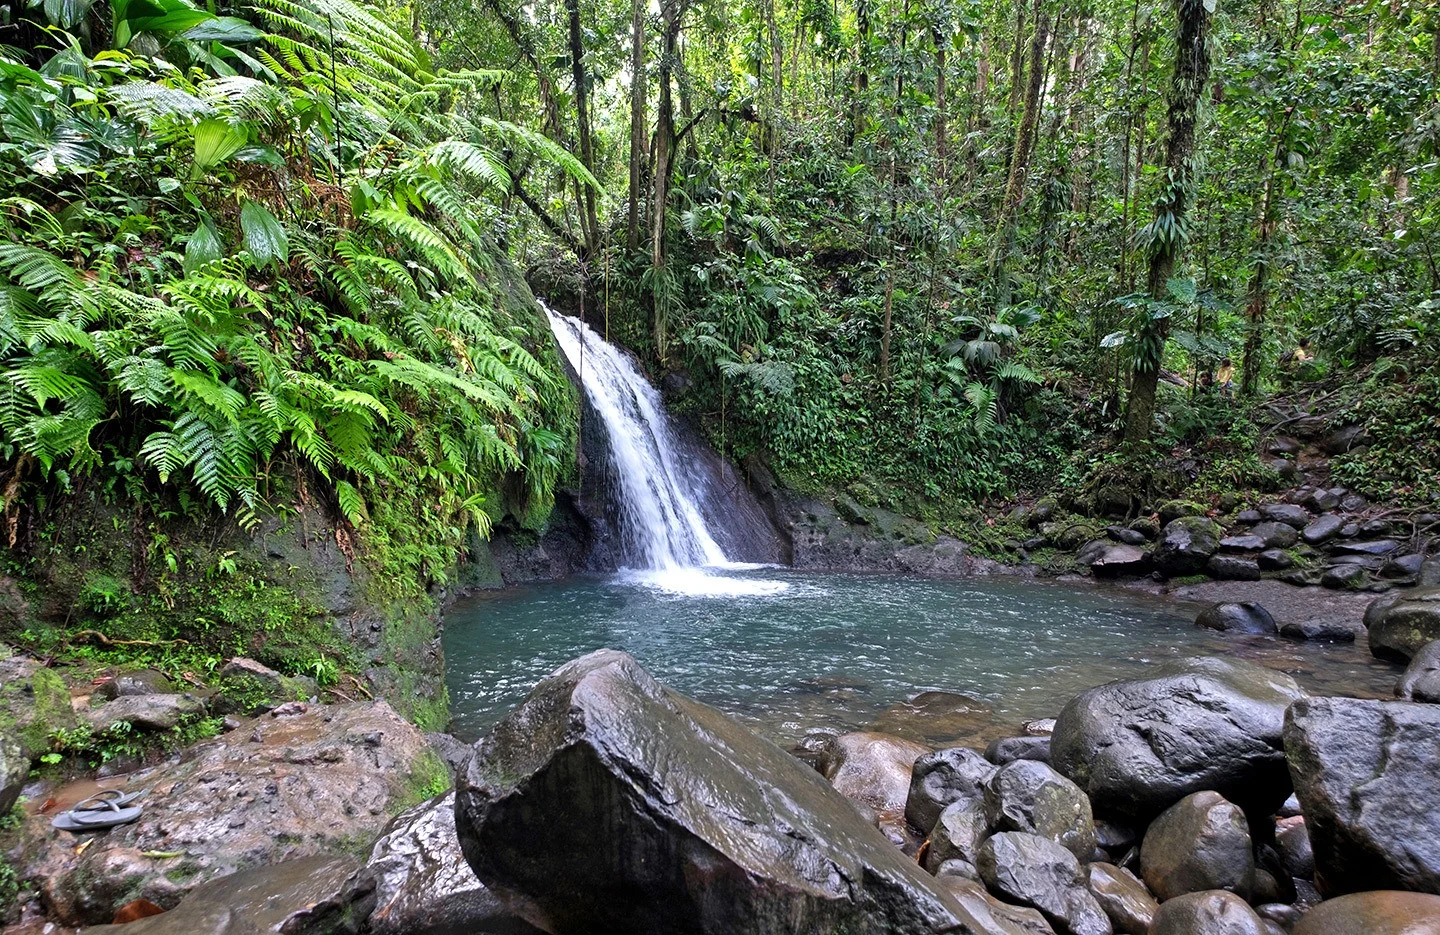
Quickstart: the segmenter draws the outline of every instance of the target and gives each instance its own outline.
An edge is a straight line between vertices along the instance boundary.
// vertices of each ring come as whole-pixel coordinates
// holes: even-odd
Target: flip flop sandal
[[[102,807],[83,811],[72,810],[61,814],[52,820],[52,827],[74,833],[103,830],[135,821],[140,817],[142,810],[140,806],[121,808],[106,800]]]
[[[74,806],[70,811],[79,812],[101,811],[111,804],[118,808],[127,806],[144,795],[144,790],[129,792],[123,792],[117,789],[103,790],[83,800]]]

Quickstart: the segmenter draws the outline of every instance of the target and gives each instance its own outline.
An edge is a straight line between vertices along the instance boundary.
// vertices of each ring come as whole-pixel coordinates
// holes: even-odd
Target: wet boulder
[[[1324,901],[1307,911],[1294,929],[1292,935],[1435,935],[1440,932],[1440,896],[1419,893],[1389,890],[1355,893]]]
[[[1290,554],[1279,548],[1266,548],[1257,555],[1257,563],[1262,571],[1282,571],[1294,567],[1295,561]]]
[[[1225,890],[1212,890],[1193,893],[1163,902],[1154,917],[1149,935],[1273,935],[1264,921],[1243,899]]]
[[[906,817],[915,828],[926,834],[934,827],[942,811],[954,802],[976,800],[982,796],[984,787],[997,768],[975,750],[963,747],[949,747],[925,754],[914,762],[910,787],[905,808]]]
[[[1002,766],[1018,759],[1027,759],[1048,762],[1050,737],[1046,736],[1024,736],[997,738],[986,747],[985,758],[991,762]]]
[[[31,758],[38,757],[49,750],[51,737],[56,731],[76,729],[77,721],[66,682],[52,669],[43,667],[38,660],[22,657],[0,658],[0,726],[10,729]]]
[[[1253,526],[1251,534],[1262,540],[1266,548],[1285,549],[1294,546],[1299,540],[1299,534],[1294,526],[1273,520],[1268,520]]]
[[[1316,862],[1316,882],[1326,896],[1375,889],[1406,889],[1440,894],[1440,724],[1440,707],[1402,702],[1385,702],[1343,698],[1306,698],[1293,705],[1286,719],[1284,743]]]
[[[943,875],[937,879],[941,887],[959,903],[979,924],[978,931],[992,935],[1054,935],[1054,930],[1041,913],[1034,909],[1014,906],[993,897],[980,882],[956,875]]]
[[[1276,631],[1276,624],[1272,615],[1260,604],[1253,602],[1243,602],[1237,603],[1224,602],[1214,604],[1201,611],[1195,620],[1196,626],[1209,629],[1263,635],[1274,635]]]
[[[232,657],[218,672],[222,693],[216,706],[220,713],[236,713],[253,714],[262,713],[280,703],[313,698],[319,690],[314,679],[304,676],[287,676],[253,659],[246,657]]]
[[[1261,570],[1257,559],[1245,556],[1216,554],[1212,556],[1206,564],[1206,569],[1211,576],[1223,580],[1256,581],[1262,579]]]
[[[1380,658],[1401,661],[1408,660],[1427,643],[1440,639],[1440,587],[1422,587],[1377,598],[1366,611],[1365,622],[1368,629],[1372,654]]]
[[[926,873],[858,815],[854,806],[813,770],[717,711],[660,685],[627,654],[604,649],[568,663],[540,682],[527,699],[483,737],[457,787],[456,824],[462,850],[478,878],[518,914],[547,931],[682,933],[865,931],[907,934],[941,932],[961,926],[987,931]]]
[[[1325,514],[1318,517],[1306,525],[1301,531],[1300,535],[1307,544],[1318,545],[1337,537],[1345,523],[1344,517],[1333,514]]]
[[[30,759],[28,753],[16,734],[0,727],[0,815],[8,815],[18,800],[30,769]]]
[[[290,935],[356,935],[374,902],[373,884],[357,873],[358,863],[351,857],[310,857],[247,870],[213,880],[193,889],[173,910],[120,925],[106,924],[82,929],[82,935],[257,935],[274,932]]]
[[[980,849],[977,865],[982,879],[989,889],[1005,901],[1038,909],[1060,935],[1110,935],[1112,928],[1107,916],[1087,888],[1085,878],[1074,855],[1051,840],[1036,835],[1017,832],[1000,832],[986,840]]]
[[[1275,846],[1278,851],[1284,870],[1291,878],[1312,879],[1315,869],[1314,856],[1307,829],[1303,817],[1282,818],[1276,823]]]
[[[1322,642],[1354,642],[1361,630],[1347,621],[1323,618],[1300,621],[1287,621],[1279,630],[1280,635],[1289,639]]]
[[[163,731],[177,727],[185,716],[203,713],[205,705],[200,699],[191,694],[172,693],[168,694],[139,694],[123,695],[87,712],[87,719],[92,729],[98,732],[108,730],[123,722],[138,730]]]
[[[1430,703],[1440,703],[1440,639],[1424,645],[1415,653],[1397,684],[1395,690],[1396,696],[1402,699]]]
[[[1131,872],[1107,862],[1092,862],[1086,868],[1087,883],[1091,893],[1110,920],[1115,932],[1121,935],[1146,935],[1158,906],[1158,902]]]
[[[236,729],[190,748],[184,759],[140,775],[118,789],[145,792],[140,819],[93,837],[52,830],[47,815],[38,815],[26,829],[34,842],[26,861],[26,877],[57,921],[72,924],[108,922],[123,903],[142,897],[168,910],[193,888],[246,867],[339,852],[375,837],[393,814],[414,803],[418,791],[446,783],[445,768],[428,749],[421,733],[382,701],[339,705],[296,705],[281,713],[243,720]]]
[[[1203,571],[1210,557],[1218,550],[1222,532],[1218,524],[1204,516],[1182,516],[1166,524],[1152,553],[1152,559],[1157,569],[1163,574],[1170,577],[1190,575]]]
[[[1202,791],[1188,796],[1161,814],[1146,831],[1141,848],[1141,868],[1144,882],[1161,901],[1204,890],[1228,890],[1248,899],[1254,889],[1256,868],[1251,838],[1244,813],[1217,793]]]
[[[1113,682],[1081,692],[1059,715],[1051,745],[1051,764],[1086,792],[1099,815],[1147,820],[1194,791],[1215,790],[1253,815],[1271,814],[1292,791],[1281,742],[1285,708],[1304,694],[1290,677],[1247,662],[1212,657],[1193,660],[1154,678]]]
[[[986,812],[992,826],[999,830],[1032,833],[1056,842],[1080,859],[1089,859],[1096,847],[1095,829],[1089,800],[1079,787],[1044,763],[1031,760],[1016,760],[1000,768],[986,786],[984,800]]]
[[[1138,575],[1147,573],[1152,565],[1149,553],[1138,543],[1120,543],[1118,544],[1103,544],[1086,556],[1084,563],[1089,565],[1094,575],[1098,577],[1114,577],[1124,575]],[[1137,538],[1140,534],[1126,530]]]
[[[96,688],[94,695],[109,701],[122,696],[160,694],[170,694],[175,692],[175,685],[162,673],[153,669],[139,669],[120,673],[105,681]]]
[[[364,930],[369,935],[533,935],[540,931],[504,910],[496,896],[480,884],[462,854],[455,828],[455,797],[452,791],[405,811],[392,820],[372,849],[364,872],[375,894],[375,907]]]
[[[916,742],[876,732],[862,731],[833,736],[822,751],[817,765],[821,772],[841,794],[882,814],[903,812],[912,779],[912,768],[917,759],[932,751],[929,747]]]
[[[926,870],[938,874],[945,863],[952,861],[961,861],[971,864],[976,863],[980,846],[993,830],[983,802],[978,799],[954,802],[942,812],[929,835],[923,861]]]

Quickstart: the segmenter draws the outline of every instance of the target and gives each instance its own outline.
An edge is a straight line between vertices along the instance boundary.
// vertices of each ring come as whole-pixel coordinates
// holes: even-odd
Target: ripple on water
[[[1026,718],[1053,716],[1078,690],[1112,679],[1142,675],[1185,655],[1227,652],[1289,672],[1311,687],[1385,696],[1397,670],[1369,658],[1363,647],[1302,644],[1259,638],[1231,638],[1193,627],[1193,609],[1130,592],[1003,578],[946,581],[896,577],[807,573],[766,567],[667,572],[657,581],[637,572],[606,578],[580,578],[483,594],[459,603],[446,615],[445,642],[452,708],[458,734],[474,739],[523,698],[538,680],[571,658],[603,647],[625,649],[664,682],[788,741],[811,728],[860,728],[889,710],[891,720],[924,691],[968,696],[990,709],[988,728],[978,714],[956,712],[955,725],[975,736],[1013,730]],[[941,727],[911,727],[936,743]]]

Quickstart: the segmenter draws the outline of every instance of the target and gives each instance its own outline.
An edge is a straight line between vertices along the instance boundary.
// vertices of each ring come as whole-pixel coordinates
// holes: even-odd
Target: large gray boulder
[[[925,834],[929,833],[946,807],[957,801],[979,799],[983,794],[984,787],[997,768],[977,751],[964,747],[948,747],[922,756],[914,762],[910,787],[905,808],[906,817],[916,829]]]
[[[375,894],[375,908],[368,921],[365,935],[540,935],[540,931],[504,909],[498,898],[478,881],[461,852],[455,829],[454,791],[449,792],[401,813],[390,823],[372,849],[364,874]]]
[[[821,752],[818,765],[821,772],[841,794],[882,814],[888,813],[896,816],[904,810],[912,779],[912,769],[917,759],[930,752],[931,748],[923,744],[879,732],[859,731],[832,737]]]
[[[1158,571],[1170,577],[1194,574],[1203,571],[1209,558],[1218,550],[1223,531],[1219,525],[1207,517],[1188,516],[1173,520],[1166,525],[1152,553],[1152,559]]]
[[[1440,703],[1440,639],[1426,644],[1415,653],[1395,688],[1396,697],[1406,700],[1433,703]]]
[[[938,873],[945,861],[958,860],[973,865],[978,858],[979,847],[993,830],[982,800],[959,800],[942,811],[928,838],[928,846],[924,855],[923,865],[930,873]]]
[[[1253,602],[1221,602],[1212,605],[1201,611],[1195,622],[1196,626],[1209,629],[1260,635],[1275,635],[1278,628],[1273,617],[1263,605]]]
[[[1271,815],[1292,790],[1281,741],[1285,709],[1304,694],[1290,677],[1247,662],[1213,657],[1193,660],[1155,678],[1117,681],[1087,690],[1071,701],[1058,717],[1051,745],[1051,764],[1088,794],[1097,814],[1146,821],[1190,793],[1215,790],[1253,815]]]
[[[133,728],[139,730],[164,731],[177,727],[185,716],[202,713],[205,705],[199,698],[187,693],[163,694],[126,694],[87,712],[87,720],[94,731],[106,731],[121,723],[129,724]]]
[[[456,826],[463,853],[477,876],[513,911],[546,931],[681,933],[935,933],[966,926],[977,932],[991,932],[891,843],[815,771],[715,710],[660,685],[625,653],[605,649],[570,662],[545,679],[475,747],[475,754],[456,789]]]
[[[1408,660],[1426,644],[1440,638],[1440,587],[1423,587],[1389,594],[1376,599],[1366,611],[1365,618],[1372,654],[1380,658],[1398,661]]]
[[[1285,719],[1285,748],[1314,854],[1317,884],[1327,896],[1373,889],[1404,889],[1440,894],[1440,706],[1340,698],[1308,698],[1294,704]]]
[[[9,815],[20,795],[30,771],[30,759],[27,751],[16,735],[0,726],[0,815]]]
[[[1241,810],[1213,791],[1202,791],[1186,797],[1156,818],[1144,835],[1141,850],[1142,876],[1147,886],[1162,902],[1194,891],[1225,889],[1248,899],[1254,889],[1256,869],[1253,847],[1245,816]]]
[[[1321,902],[1306,912],[1293,931],[1293,935],[1435,935],[1440,932],[1440,897],[1428,894],[1399,891],[1374,891],[1347,895]]]
[[[986,785],[984,801],[991,826],[1001,831],[1015,831],[1036,834],[1060,844],[1081,860],[1088,860],[1096,848],[1096,833],[1089,799],[1075,784],[1044,763],[1032,760],[1015,760],[999,769]]]
[[[977,864],[982,879],[991,891],[1006,901],[1038,909],[1061,935],[1111,935],[1113,930],[1108,918],[1088,889],[1078,862],[1071,853],[1050,840],[1031,834],[1016,832],[1001,832],[986,840],[981,847]]]
[[[1109,863],[1096,861],[1085,867],[1089,890],[1110,920],[1115,931],[1124,935],[1147,935],[1154,915],[1158,908],[1158,903],[1141,882],[1129,871]]]

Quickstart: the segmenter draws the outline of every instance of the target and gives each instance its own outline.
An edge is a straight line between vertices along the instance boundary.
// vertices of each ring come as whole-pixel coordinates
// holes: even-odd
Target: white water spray
[[[628,552],[626,577],[665,589],[690,594],[740,595],[776,593],[787,586],[782,582],[718,576],[703,569],[741,569],[755,567],[730,561],[705,525],[699,505],[705,482],[680,453],[658,392],[621,351],[577,319],[545,309],[559,347],[580,377],[583,390],[605,427],[618,485],[619,532]]]

